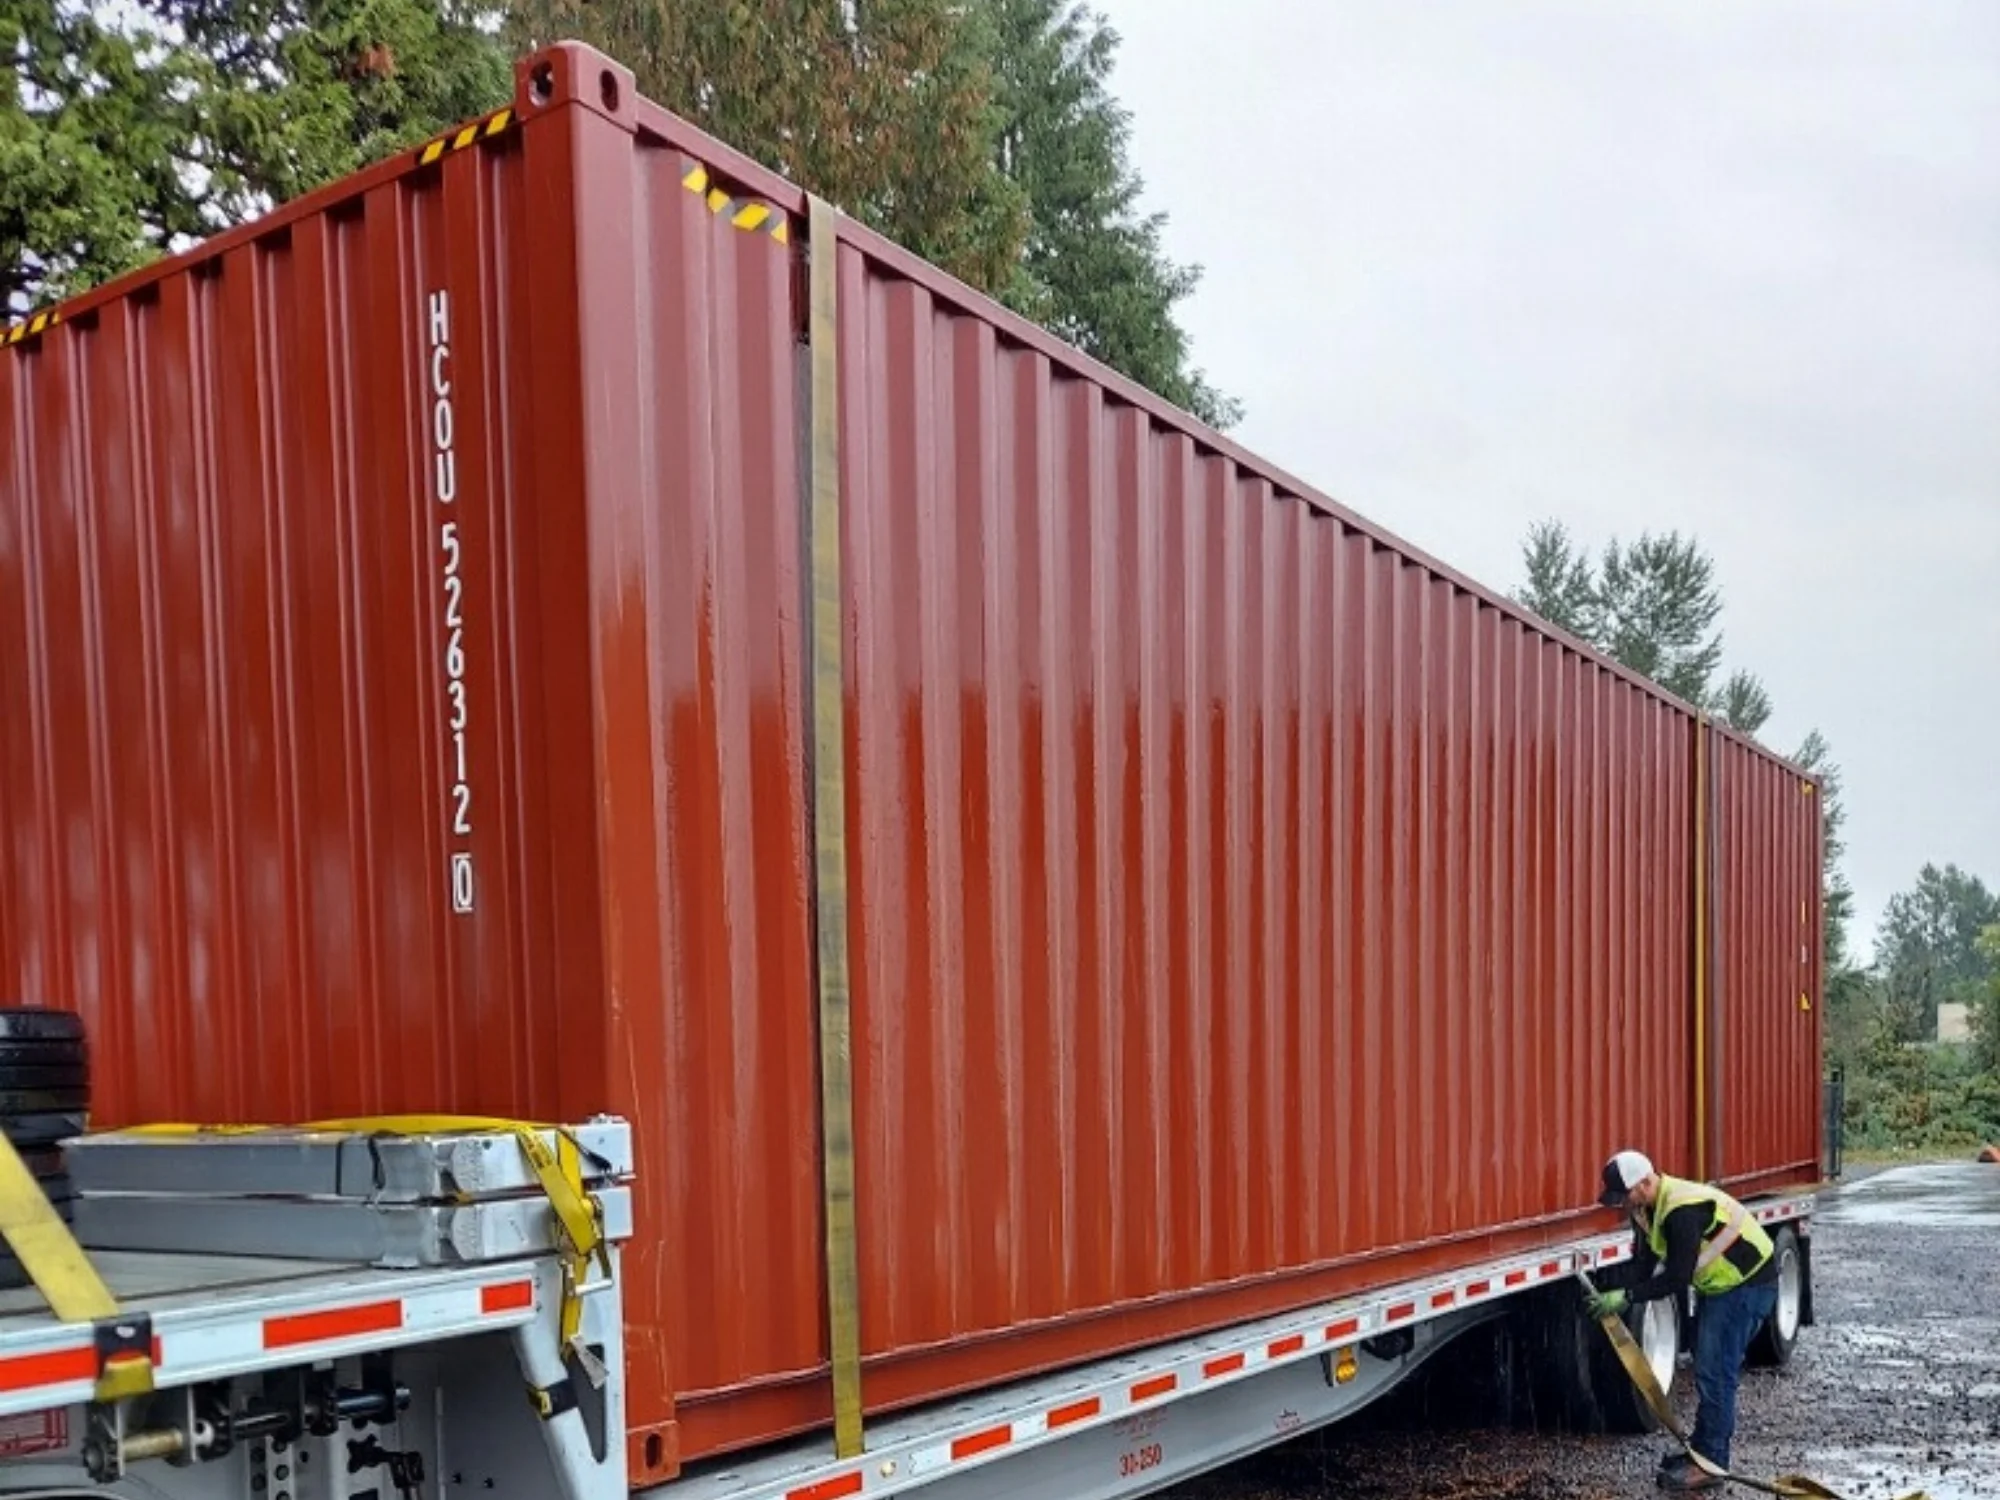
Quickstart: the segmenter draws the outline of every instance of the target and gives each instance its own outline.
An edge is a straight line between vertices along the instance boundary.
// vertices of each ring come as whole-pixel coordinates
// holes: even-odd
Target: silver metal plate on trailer
[[[112,1132],[78,1138],[66,1148],[66,1167],[79,1193],[195,1194],[205,1196],[350,1199],[387,1204],[444,1203],[537,1191],[536,1175],[513,1134],[495,1130],[447,1131],[408,1134],[296,1129],[180,1134]],[[566,1131],[579,1148],[585,1186],[630,1176],[634,1168],[630,1124],[603,1118]],[[556,1132],[544,1129],[543,1141],[553,1151]]]
[[[560,1249],[558,1219],[546,1198],[522,1197],[457,1205],[377,1204],[347,1200],[264,1199],[92,1194],[75,1199],[73,1231],[88,1251],[150,1251],[174,1254],[238,1254],[352,1263],[389,1268],[456,1265],[555,1253]],[[593,1195],[602,1208],[604,1235],[613,1241],[629,1238],[632,1226],[631,1190],[624,1187],[601,1187]]]

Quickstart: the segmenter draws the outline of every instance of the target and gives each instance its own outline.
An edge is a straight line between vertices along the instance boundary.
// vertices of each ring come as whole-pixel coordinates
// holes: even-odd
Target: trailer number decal
[[[1120,1477],[1128,1477],[1139,1474],[1160,1466],[1163,1462],[1163,1450],[1161,1444],[1153,1443],[1122,1453],[1119,1462]]]
[[[439,520],[444,684],[447,707],[448,827],[448,875],[452,909],[456,914],[471,914],[475,904],[474,864],[469,844],[473,829],[468,747],[467,663],[464,636],[464,579],[458,521]],[[441,288],[430,295],[428,320],[429,430],[436,502],[442,514],[449,514],[457,499],[454,412],[452,399],[449,294]]]

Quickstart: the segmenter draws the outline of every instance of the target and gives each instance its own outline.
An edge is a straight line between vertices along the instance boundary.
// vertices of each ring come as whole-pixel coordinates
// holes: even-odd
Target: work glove
[[[1593,1320],[1622,1315],[1630,1305],[1628,1293],[1622,1289],[1594,1294],[1586,1301],[1586,1310]]]

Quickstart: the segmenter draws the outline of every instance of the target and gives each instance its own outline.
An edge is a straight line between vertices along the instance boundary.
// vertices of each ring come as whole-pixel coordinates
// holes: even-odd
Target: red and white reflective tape
[[[425,1277],[398,1295],[248,1294],[202,1307],[169,1309],[153,1313],[155,1384],[163,1388],[356,1353],[517,1327],[537,1315],[538,1300],[534,1269],[517,1265]],[[0,1340],[0,1416],[92,1400],[99,1367],[93,1342],[79,1342],[76,1327],[50,1324]]]
[[[1385,1331],[1398,1330],[1633,1257],[1631,1237],[1627,1232],[1464,1271],[1440,1281],[1410,1284],[1365,1299],[1319,1308],[1290,1320],[1259,1323],[1257,1335],[1232,1343],[1224,1334],[1183,1344],[1181,1353],[1152,1368],[1125,1363],[1097,1384],[1058,1388],[1046,1401],[998,1422],[991,1419],[899,1444],[892,1437],[869,1456],[865,1467],[786,1477],[740,1490],[741,1500],[842,1500],[854,1496],[887,1496],[934,1481],[942,1472],[968,1469],[1059,1438],[1283,1365],[1339,1352]],[[1802,1198],[1757,1210],[1766,1223],[1799,1217],[1811,1210],[1811,1200]]]
[[[1444,1280],[1406,1285],[1365,1299],[1318,1308],[1293,1320],[1260,1322],[1257,1336],[1233,1343],[1223,1334],[1181,1345],[1182,1354],[1150,1369],[1127,1362],[1096,1385],[1071,1386],[1005,1420],[988,1419],[899,1444],[892,1437],[868,1456],[865,1467],[803,1475],[798,1472],[731,1492],[733,1500],[838,1500],[856,1496],[887,1496],[931,1482],[944,1471],[961,1471],[1230,1382],[1297,1361],[1339,1352],[1387,1330],[1398,1330],[1633,1257],[1631,1234],[1625,1233],[1466,1270]],[[1766,1224],[1804,1217],[1814,1205],[1808,1197],[1756,1208],[1757,1217]]]

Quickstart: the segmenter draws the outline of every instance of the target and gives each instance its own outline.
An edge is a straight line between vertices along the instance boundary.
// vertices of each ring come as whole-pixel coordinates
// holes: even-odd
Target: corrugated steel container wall
[[[580,156],[581,109],[564,109],[417,173],[406,159],[75,310],[55,334],[0,359],[9,440],[0,471],[0,994],[82,1009],[94,1030],[97,1119],[283,1119],[436,1109],[574,1119],[609,1108],[638,1120],[648,1181],[626,1274],[637,1469],[671,1466],[673,1392],[731,1387],[817,1364],[820,1288],[796,636],[798,579],[787,254],[716,229],[662,151],[633,152],[626,126],[598,123],[618,148]],[[648,266],[648,423],[599,448],[589,427],[635,380],[624,368],[612,390],[576,373],[605,352],[577,297],[601,267],[576,207],[605,171],[660,258]],[[454,916],[448,862],[472,857],[474,911]],[[431,297],[442,291],[446,337],[439,353]]]
[[[1573,1218],[1609,1141],[1643,1140],[1681,1168],[1688,1159],[1690,723],[1680,711],[1229,456],[1205,448],[1033,341],[996,332],[991,311],[857,230],[842,276],[847,532],[854,688],[855,987],[867,1341],[883,1353],[1092,1314],[1090,1337],[1148,1333],[1202,1314],[1159,1306],[1201,1288],[1264,1286],[1274,1302],[1397,1250],[1474,1248],[1498,1226]]]
[[[0,487],[0,987],[90,1015],[105,1118],[298,1118],[379,1110],[631,1115],[640,1137],[639,1234],[626,1258],[634,1479],[826,1418],[802,520],[801,280],[779,239],[734,228],[682,184],[695,166],[799,216],[797,192],[630,93],[629,75],[565,48],[523,70],[522,125],[422,170],[409,157],[78,304],[64,327],[0,360],[9,442]],[[862,1310],[871,1406],[904,1401],[1544,1239],[1584,1216],[1601,1154],[1627,1140],[1693,1168],[1693,721],[1678,707],[851,225],[840,253],[847,758]],[[1716,772],[1734,885],[1811,892],[1789,811],[1747,797],[1768,761]],[[1789,1170],[1801,1127],[1779,1101],[1723,1136],[1738,1176]],[[1742,943],[1719,964],[1722,1026],[1756,1015],[1734,1068],[1797,1038],[1738,1002]],[[1768,919],[1770,899],[1720,894],[1718,924],[1740,936]],[[451,911],[455,854],[472,857],[473,911]]]
[[[0,481],[0,793],[5,809],[0,991],[82,1008],[96,1038],[94,1084],[101,1119],[310,1117],[416,1105],[548,1112],[599,1108],[601,1091],[570,1064],[603,1055],[606,1018],[599,991],[595,877],[585,841],[551,838],[564,819],[590,820],[588,778],[550,774],[590,757],[589,701],[572,678],[585,653],[578,551],[585,498],[542,465],[572,419],[538,374],[522,303],[554,274],[520,234],[531,190],[519,154],[473,151],[420,178],[379,171],[314,213],[296,214],[79,310],[38,348],[0,359],[9,435]],[[451,916],[447,860],[461,846],[475,855],[476,916]],[[431,362],[431,291],[446,290],[440,358]],[[469,806],[456,805],[461,716]]]
[[[1821,1159],[1822,973],[1820,798],[1815,784],[1750,744],[1716,735],[1716,925],[1713,956],[1718,1135],[1710,1171],[1741,1191],[1813,1176]]]

